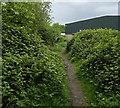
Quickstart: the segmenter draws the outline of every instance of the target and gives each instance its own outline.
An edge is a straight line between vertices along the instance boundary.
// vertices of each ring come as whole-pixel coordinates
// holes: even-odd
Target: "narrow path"
[[[70,89],[72,101],[71,99],[71,106],[85,106],[85,104],[83,102],[85,98],[85,97],[81,90],[80,84],[79,84],[75,75],[74,67],[66,57],[65,54],[65,50],[62,50],[61,54],[63,59],[66,66],[67,73],[69,82]]]

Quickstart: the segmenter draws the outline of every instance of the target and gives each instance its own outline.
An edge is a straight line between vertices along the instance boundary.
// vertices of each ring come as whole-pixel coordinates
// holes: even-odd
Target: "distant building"
[[[65,33],[68,34],[73,34],[82,30],[87,29],[92,29],[105,28],[109,28],[117,30],[120,30],[120,16],[118,15],[108,15],[104,16],[101,16],[93,18],[83,20],[75,22],[65,24]]]

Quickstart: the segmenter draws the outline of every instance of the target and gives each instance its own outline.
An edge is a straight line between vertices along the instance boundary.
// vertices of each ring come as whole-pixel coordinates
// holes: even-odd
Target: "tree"
[[[65,26],[64,25],[60,25],[60,29],[61,33],[64,33],[65,31]]]

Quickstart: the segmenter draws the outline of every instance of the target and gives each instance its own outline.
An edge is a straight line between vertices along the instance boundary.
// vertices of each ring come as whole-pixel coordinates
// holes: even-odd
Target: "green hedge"
[[[46,43],[40,38],[44,35],[36,30],[43,29],[41,28],[33,28],[33,26],[36,20],[36,16],[34,15],[33,11],[39,8],[35,8],[35,3],[16,3],[12,2],[10,3],[6,2],[8,3],[2,5],[3,19],[3,33],[2,37],[3,45],[2,43],[3,49],[3,57],[2,59],[3,63],[2,74],[3,86],[2,84],[3,92],[3,108],[16,108],[23,107],[25,108],[39,106],[63,106],[67,104],[67,98],[65,94],[65,84],[64,80],[65,78],[64,67],[62,59],[55,53],[50,51],[43,43]],[[39,21],[38,25],[43,24],[45,23]],[[45,6],[44,4],[38,3],[37,4]],[[42,18],[42,14],[41,17],[39,18]],[[47,19],[46,22],[47,24]]]
[[[67,46],[67,50],[69,53],[72,59],[72,61],[79,60],[81,61],[81,65],[79,67],[79,72],[77,73],[79,76],[87,78],[96,88],[96,95],[97,95],[96,99],[98,103],[97,105],[114,106],[119,105],[120,93],[120,84],[119,86],[120,78],[119,80],[120,74],[119,75],[120,69],[120,56],[119,58],[120,50],[120,46],[118,41],[120,34],[117,30],[105,29],[98,29],[96,30],[84,30],[81,32],[76,33],[74,38],[69,42]]]
[[[38,49],[39,50],[33,54],[37,54],[35,55],[28,55],[27,53],[23,55],[7,53],[4,54],[3,63],[3,106],[6,107],[19,107],[19,106],[23,107],[43,106],[43,105],[48,106],[52,106],[56,105],[57,106],[61,105],[65,105],[65,103],[63,103],[66,98],[63,94],[64,92],[64,81],[63,81],[65,77],[63,62],[59,56],[53,53],[46,48],[47,47],[42,46],[42,47]]]

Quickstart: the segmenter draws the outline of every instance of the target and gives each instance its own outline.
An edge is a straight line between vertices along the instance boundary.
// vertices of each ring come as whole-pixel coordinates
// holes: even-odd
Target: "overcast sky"
[[[69,0],[65,1],[61,0],[62,1],[56,0],[56,1],[54,0],[52,4],[52,17],[54,17],[53,22],[57,22],[61,24],[65,24],[68,23],[82,20],[93,17],[105,15],[108,14],[106,15],[116,14],[117,16],[118,12],[118,1],[120,0],[102,0],[101,2],[97,2],[97,0],[96,1],[94,0],[87,2],[87,0],[84,0],[84,2],[79,2],[83,0],[71,0],[73,1]],[[107,1],[105,2],[102,1]]]

